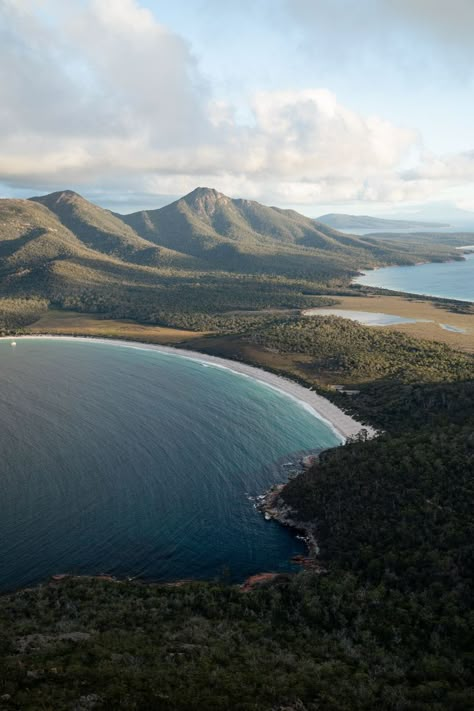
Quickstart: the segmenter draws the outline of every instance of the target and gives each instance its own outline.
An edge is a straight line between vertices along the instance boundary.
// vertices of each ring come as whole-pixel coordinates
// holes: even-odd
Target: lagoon
[[[304,311],[302,315],[309,316],[335,316],[352,320],[367,326],[384,326],[409,323],[416,323],[424,320],[405,317],[378,312],[372,312],[332,308],[312,308]]]

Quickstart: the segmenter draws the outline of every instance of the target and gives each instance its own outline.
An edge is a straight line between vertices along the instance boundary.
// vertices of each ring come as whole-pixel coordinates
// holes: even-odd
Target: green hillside
[[[200,188],[164,208],[121,216],[99,207],[69,190],[27,200],[0,200],[0,297],[36,298],[45,299],[56,306],[110,315],[115,318],[132,318],[151,323],[206,330],[210,328],[235,330],[235,318],[226,312],[272,308],[308,308],[317,303],[317,297],[348,293],[351,279],[360,269],[396,263],[409,264],[425,259],[444,259],[457,257],[454,247],[424,242],[419,246],[345,235],[293,211],[269,207],[247,200],[234,200],[210,189]]]
[[[198,188],[188,195],[161,209],[139,212],[120,217],[137,233],[150,242],[204,259],[211,265],[245,271],[275,271],[279,273],[311,273],[327,279],[337,274],[347,275],[354,272],[361,264],[372,265],[401,262],[410,263],[415,259],[404,246],[381,245],[358,237],[344,234],[293,211],[264,206],[254,201],[230,198],[212,189]]]
[[[163,266],[172,264],[176,266],[184,266],[191,261],[171,250],[160,248],[137,235],[127,224],[109,211],[99,207],[88,201],[73,191],[66,190],[39,197],[34,197],[30,200],[42,204],[58,217],[61,223],[77,236],[82,243],[95,250],[116,257],[125,261],[150,266]]]
[[[46,207],[26,200],[0,200],[0,271],[1,275],[20,276],[57,261],[68,260],[103,262],[106,269],[107,256],[91,249],[86,245],[72,232]]]

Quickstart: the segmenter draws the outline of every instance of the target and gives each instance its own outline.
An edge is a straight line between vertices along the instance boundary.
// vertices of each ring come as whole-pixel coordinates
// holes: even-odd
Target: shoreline
[[[244,377],[249,377],[264,385],[280,392],[298,403],[315,417],[326,424],[339,438],[342,443],[366,430],[368,437],[374,437],[378,433],[372,427],[364,425],[345,413],[338,407],[324,397],[296,382],[285,377],[245,363],[230,360],[196,351],[181,349],[176,347],[133,341],[88,336],[65,336],[42,334],[31,335],[3,336],[1,340],[19,341],[23,339],[42,340],[61,340],[87,342],[160,352],[167,355],[172,355],[196,361],[206,365],[228,370]]]
[[[320,549],[317,540],[317,535],[316,526],[307,521],[300,520],[297,516],[297,512],[282,499],[281,495],[285,488],[286,484],[282,483],[271,487],[266,493],[261,496],[258,506],[259,511],[264,515],[266,520],[272,520],[291,530],[296,534],[302,534],[307,550],[307,556],[297,555],[293,557],[292,561],[296,564],[300,565],[305,569],[309,569],[320,574],[328,571],[321,564],[319,560]]]
[[[427,299],[433,299],[437,301],[452,302],[471,305],[474,304],[474,300],[468,299],[463,299],[458,297],[442,296],[435,294],[420,292],[411,292],[377,285],[363,283],[361,280],[373,273],[379,271],[386,269],[408,268],[422,266],[427,266],[435,264],[457,264],[468,261],[468,257],[474,257],[474,248],[470,251],[460,252],[462,255],[460,259],[449,259],[438,261],[424,261],[411,264],[407,264],[389,265],[381,267],[368,267],[363,270],[359,270],[357,275],[351,279],[350,286],[361,286],[370,289],[375,289],[394,294],[398,294],[408,298],[413,297],[421,297]],[[461,250],[466,249],[466,247],[456,247],[455,249]]]

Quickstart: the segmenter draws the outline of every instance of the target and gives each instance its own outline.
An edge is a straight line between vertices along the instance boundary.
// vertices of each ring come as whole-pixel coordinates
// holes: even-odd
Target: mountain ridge
[[[333,259],[346,256],[352,250],[354,259],[374,261],[383,257],[390,259],[392,249],[388,244],[381,248],[357,236],[344,234],[295,211],[266,206],[252,200],[231,198],[211,188],[198,187],[190,193],[162,208],[137,212],[120,216],[135,232],[148,241],[200,257],[205,257],[218,265],[223,259],[236,258],[238,251],[243,260],[247,254],[264,254],[270,250],[274,252],[288,251],[302,254],[301,250],[316,250],[321,258],[330,253]]]
[[[345,229],[352,229],[385,230],[429,228],[437,229],[450,227],[450,224],[420,220],[409,220],[382,218],[375,217],[367,215],[354,215],[343,213],[330,213],[317,217],[316,221],[326,224],[334,228]]]
[[[93,204],[72,190],[59,191],[25,200],[3,199],[0,203],[0,294],[41,297],[55,303],[109,313],[112,302],[116,313],[128,315],[142,313],[145,306],[154,319],[163,318],[164,309],[175,318],[182,309],[195,310],[198,303],[205,310],[225,301],[232,308],[242,308],[241,304],[286,305],[306,302],[295,292],[324,293],[335,288],[348,288],[352,277],[362,269],[393,264],[410,264],[424,260],[460,258],[453,246],[396,242],[388,238],[383,241],[340,232],[291,210],[265,206],[251,200],[231,198],[213,189],[200,187],[162,208],[121,215]],[[252,280],[252,295],[241,286],[244,280]],[[276,298],[275,294],[280,288],[285,294]]]
[[[111,212],[92,203],[74,191],[68,190],[54,192],[43,196],[34,196],[28,200],[43,205],[56,215],[60,222],[81,240],[87,247],[128,262],[150,266],[159,266],[164,262],[172,261],[177,258],[176,254],[147,241],[134,232],[126,223]]]

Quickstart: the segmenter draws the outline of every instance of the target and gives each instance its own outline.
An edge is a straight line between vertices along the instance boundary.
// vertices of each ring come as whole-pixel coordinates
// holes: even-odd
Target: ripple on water
[[[23,339],[15,350],[6,342],[0,343],[0,450],[3,456],[0,483],[0,586],[4,589],[33,583],[55,573],[106,573],[150,579],[213,578],[228,570],[229,578],[237,581],[257,572],[291,570],[290,558],[304,547],[290,532],[273,522],[266,522],[247,498],[261,493],[282,480],[282,468],[270,465],[295,451],[336,446],[340,440],[328,426],[284,394],[223,368],[203,368],[201,363],[149,350],[121,348],[103,343]]]

